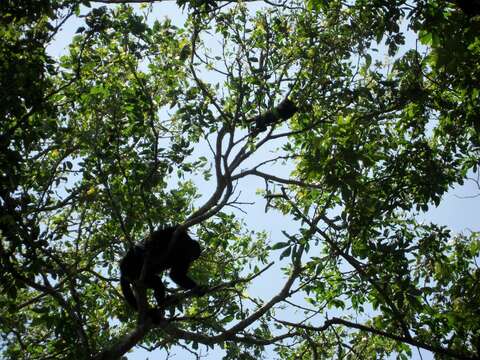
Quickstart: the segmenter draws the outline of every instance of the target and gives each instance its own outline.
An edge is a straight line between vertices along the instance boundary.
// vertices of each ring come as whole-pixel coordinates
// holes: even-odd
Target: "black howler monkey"
[[[292,117],[298,110],[298,109],[294,102],[287,98],[279,103],[277,107],[262,114],[255,116],[251,121],[255,123],[255,128],[258,132],[265,131],[268,125],[280,122],[282,120],[286,120]]]
[[[474,17],[480,15],[480,0],[451,0],[449,1],[455,4],[469,17]]]
[[[195,294],[200,296],[204,294],[204,290],[195,283],[192,279],[187,276],[187,272],[192,262],[200,256],[201,250],[199,243],[191,239],[186,231],[182,231],[177,235],[173,246],[168,254],[166,254],[173,237],[176,227],[166,227],[155,231],[143,242],[132,247],[122,259],[120,263],[120,267],[121,275],[120,279],[122,291],[126,300],[134,309],[138,310],[137,301],[130,285],[140,278],[144,262],[148,258],[144,282],[145,286],[154,290],[154,296],[159,307],[165,302],[165,287],[159,275],[164,270],[170,269],[170,277],[175,283],[184,289],[192,289]]]

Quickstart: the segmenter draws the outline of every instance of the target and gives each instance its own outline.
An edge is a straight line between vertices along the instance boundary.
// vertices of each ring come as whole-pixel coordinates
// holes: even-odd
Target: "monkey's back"
[[[148,252],[147,274],[157,274],[180,264],[187,264],[199,257],[201,251],[198,242],[191,239],[187,232],[180,232],[176,238],[171,250],[169,247],[174,233],[176,229],[175,227],[165,227],[155,231],[142,243],[132,247],[121,261],[120,268],[122,275],[132,280],[138,279],[141,273],[144,261]]]

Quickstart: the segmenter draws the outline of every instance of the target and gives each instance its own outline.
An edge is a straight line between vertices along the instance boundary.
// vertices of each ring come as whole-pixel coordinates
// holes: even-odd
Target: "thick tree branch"
[[[152,323],[150,319],[147,319],[145,322],[141,323],[131,332],[122,338],[116,343],[110,347],[102,351],[96,355],[91,359],[95,360],[117,360],[124,354],[136,345],[148,332],[152,327]]]

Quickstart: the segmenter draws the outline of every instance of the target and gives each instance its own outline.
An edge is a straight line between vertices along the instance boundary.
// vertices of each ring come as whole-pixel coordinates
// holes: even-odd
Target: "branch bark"
[[[430,351],[434,353],[451,357],[461,360],[474,360],[479,358],[477,357],[473,357],[467,354],[461,353],[448,349],[427,344],[423,342],[414,339],[399,335],[393,334],[361,324],[356,323],[343,319],[334,317],[334,318],[326,320],[322,326],[317,327],[301,324],[293,323],[286,321],[278,320],[281,324],[305,330],[319,332],[327,330],[330,327],[334,325],[341,325],[384,337],[404,343]]]

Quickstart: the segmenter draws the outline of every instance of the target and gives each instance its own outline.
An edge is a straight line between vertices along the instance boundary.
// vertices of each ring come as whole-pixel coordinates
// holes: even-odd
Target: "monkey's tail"
[[[131,288],[130,283],[123,275],[121,275],[120,280],[121,288],[124,296],[128,304],[134,308],[136,311],[137,309],[137,304],[135,296]]]

